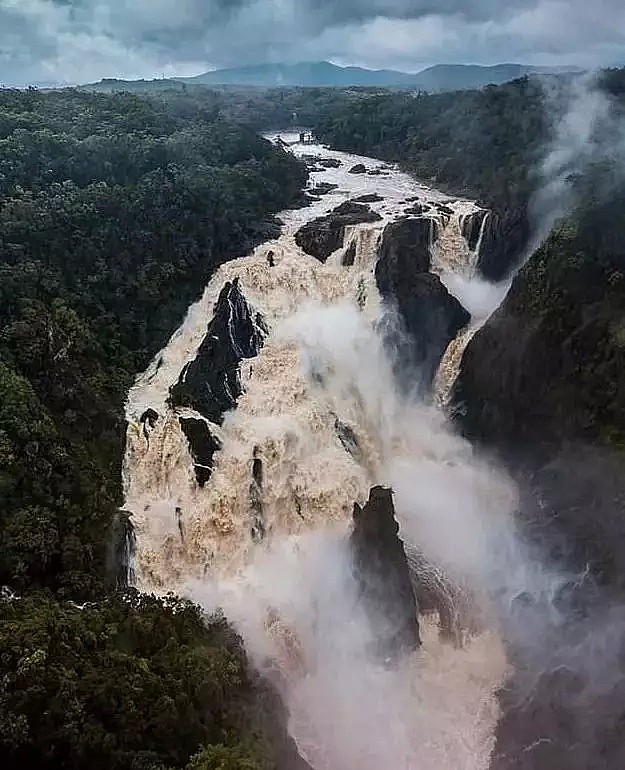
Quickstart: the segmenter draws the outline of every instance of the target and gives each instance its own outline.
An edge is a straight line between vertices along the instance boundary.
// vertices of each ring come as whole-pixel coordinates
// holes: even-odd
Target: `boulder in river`
[[[357,175],[361,174],[365,174],[367,170],[364,164],[360,163],[356,164],[350,168],[348,173]]]
[[[254,311],[246,301],[237,278],[231,282],[227,282],[222,289],[215,307],[214,316],[208,326],[207,331],[194,360],[185,366],[177,382],[170,390],[170,400],[173,406],[184,406],[192,408],[215,424],[221,424],[225,412],[234,408],[243,391],[239,367],[242,360],[256,357],[263,346],[268,330],[260,314]]]
[[[317,158],[317,163],[327,169],[333,169],[338,168],[342,166],[342,161],[338,159],[334,158]]]
[[[357,224],[372,223],[381,220],[381,216],[365,205],[346,201],[328,214],[311,221],[302,226],[295,236],[296,244],[310,255],[322,262],[326,261],[331,254],[343,245],[346,227]]]
[[[368,502],[362,508],[356,503],[354,507],[354,525],[350,540],[354,573],[375,637],[376,654],[384,660],[395,659],[416,649],[420,644],[416,602],[403,543],[398,534],[399,526],[396,520],[391,490],[377,486],[371,489]]]

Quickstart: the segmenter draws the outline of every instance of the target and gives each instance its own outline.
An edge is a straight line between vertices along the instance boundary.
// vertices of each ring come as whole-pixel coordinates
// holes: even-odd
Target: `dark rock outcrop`
[[[322,262],[326,261],[331,254],[343,245],[346,226],[380,221],[381,217],[367,206],[347,201],[326,215],[307,223],[296,233],[295,238],[296,244],[307,253]]]
[[[350,168],[348,173],[353,174],[364,174],[368,171],[367,170],[364,164],[358,163],[360,164],[356,164]]]
[[[359,465],[363,459],[357,436],[352,428],[337,417],[335,421],[335,431],[343,447],[352,457]]]
[[[384,660],[397,658],[416,649],[420,644],[417,608],[403,542],[398,536],[399,526],[396,520],[391,491],[380,487],[374,487],[365,506],[361,508],[357,503],[354,507],[354,526],[350,539],[354,573],[373,630],[377,635],[375,653]]]
[[[436,203],[435,205],[438,211],[443,214],[449,217],[453,216],[454,210],[449,206],[445,204],[441,203]]]
[[[470,320],[470,315],[448,291],[437,276],[428,272],[430,267],[430,246],[436,235],[435,223],[428,217],[404,219],[392,223],[385,228],[380,248],[380,255],[376,268],[376,281],[383,299],[397,309],[404,328],[398,335],[391,335],[388,341],[393,347],[400,350],[401,369],[397,371],[399,381],[405,388],[425,391],[430,387],[445,350],[450,343]],[[404,330],[409,338],[404,340]]]
[[[408,270],[421,273],[430,271],[431,255],[430,248],[437,240],[437,230],[434,220],[430,217],[409,218],[405,217],[388,224],[384,230],[380,246],[380,260],[392,274],[394,283],[401,280],[402,274]]]
[[[356,242],[352,241],[347,248],[343,257],[342,264],[344,266],[353,266],[355,261],[357,250]]]
[[[488,216],[490,216],[490,212],[485,209],[480,209],[465,216],[462,221],[462,234],[468,245],[471,251],[475,251],[479,241],[480,234],[484,220]]]
[[[212,471],[214,454],[221,449],[221,441],[211,431],[209,426],[205,420],[195,418],[181,417],[179,421],[183,432],[187,438],[193,459],[196,478],[200,487],[204,486],[210,478]]]
[[[317,163],[327,169],[333,169],[338,168],[342,166],[342,162],[340,159],[332,158],[318,158]]]
[[[111,584],[115,589],[124,591],[134,585],[135,578],[133,565],[136,548],[136,538],[131,513],[121,510],[116,513],[112,523],[108,559],[108,573]]]
[[[351,200],[355,203],[373,203],[380,202],[384,200],[384,198],[376,193],[370,193],[368,194],[364,194],[360,196],[355,197]]]
[[[149,436],[156,426],[160,415],[152,408],[148,408],[140,417],[140,423],[143,427],[143,433],[145,438],[149,443]]]
[[[262,496],[264,476],[264,471],[262,459],[258,456],[258,448],[255,446],[252,464],[252,480],[249,490],[249,499],[251,511],[251,537],[254,542],[261,542],[264,538],[266,532]]]
[[[338,188],[338,185],[336,184],[324,182],[320,182],[315,184],[311,190],[311,194],[318,196],[322,196],[330,193]]]
[[[475,249],[484,215],[487,217],[477,265],[483,277],[491,281],[501,281],[513,272],[522,258],[530,240],[530,225],[527,210],[523,208],[506,210],[502,212],[478,212],[466,218],[464,225],[464,237],[475,245],[471,248]]]
[[[604,256],[602,243],[608,234],[603,231],[597,248],[598,230],[577,232],[569,226],[555,233],[518,273],[504,302],[472,340],[465,353],[454,396],[463,430],[468,436],[510,450],[524,446],[535,456],[537,447],[542,447],[549,456],[564,443],[614,443],[620,446],[625,438],[625,362],[623,355],[622,320],[625,316],[625,282],[622,277],[625,255]]]
[[[170,400],[173,406],[184,406],[192,408],[216,424],[221,424],[225,412],[236,407],[237,400],[243,392],[239,368],[241,360],[252,358],[258,355],[268,331],[260,314],[253,311],[243,296],[238,279],[227,282],[222,289],[215,307],[214,316],[208,326],[206,335],[199,348],[195,359],[185,366],[178,381],[170,390]]]

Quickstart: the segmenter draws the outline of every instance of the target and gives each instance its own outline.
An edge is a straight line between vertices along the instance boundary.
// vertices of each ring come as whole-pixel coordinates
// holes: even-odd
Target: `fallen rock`
[[[143,427],[143,432],[145,439],[149,442],[150,433],[154,430],[159,419],[158,413],[152,408],[148,408],[140,417],[140,422]]]
[[[360,163],[359,163],[350,168],[348,173],[353,174],[364,174],[368,171],[367,170],[364,164]]]
[[[369,500],[363,508],[354,504],[354,525],[350,540],[354,572],[362,599],[373,630],[377,635],[374,652],[384,660],[393,660],[418,648],[420,644],[416,602],[403,543],[398,534],[400,525],[396,522],[391,490],[377,486],[370,490]]]
[[[347,201],[328,214],[305,224],[295,235],[296,244],[307,253],[322,262],[326,261],[331,254],[343,245],[346,227],[352,225],[375,222],[381,219],[380,215],[373,211],[367,206]]]

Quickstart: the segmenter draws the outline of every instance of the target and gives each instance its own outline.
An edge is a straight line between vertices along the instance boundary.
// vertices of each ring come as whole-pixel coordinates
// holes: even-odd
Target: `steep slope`
[[[625,360],[623,330],[625,315],[625,221],[622,215],[625,193],[621,186],[606,203],[590,203],[560,226],[515,278],[505,302],[467,346],[454,396],[458,422],[466,434],[501,455],[518,481],[522,490],[519,521],[528,540],[547,554],[551,563],[576,575],[553,603],[562,617],[541,654],[524,659],[502,693],[503,716],[493,766],[497,770],[607,769],[623,764],[621,733],[625,668],[622,649],[625,590],[625,485],[622,470],[625,429]],[[605,681],[583,662],[599,644]]]

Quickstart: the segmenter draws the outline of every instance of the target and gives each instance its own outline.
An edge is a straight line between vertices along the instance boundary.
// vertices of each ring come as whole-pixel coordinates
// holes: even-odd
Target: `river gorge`
[[[526,597],[545,606],[568,580],[533,561],[516,532],[517,488],[503,470],[480,456],[448,423],[451,394],[467,343],[504,299],[510,282],[490,283],[479,267],[484,239],[493,250],[492,214],[470,201],[442,193],[379,161],[296,142],[298,137],[282,134],[279,140],[309,163],[308,205],[281,213],[282,235],[218,269],[179,329],[136,382],[127,400],[128,433],[124,469],[125,510],[130,512],[136,540],[132,569],[138,589],[187,596],[209,611],[222,608],[242,636],[255,667],[276,682],[290,714],[290,730],[303,757],[316,770],[400,770],[486,770],[491,766],[500,711],[498,692],[513,669],[505,642],[524,638],[527,617],[516,611]],[[355,503],[361,511],[373,488],[390,488],[417,605],[419,643],[393,661],[371,654],[371,647],[381,632],[361,603],[349,545]]]

